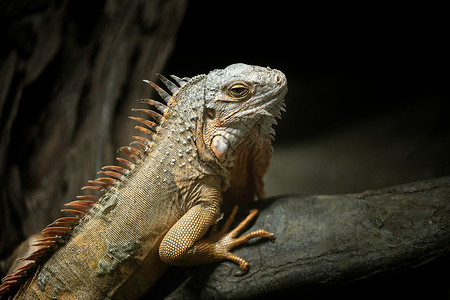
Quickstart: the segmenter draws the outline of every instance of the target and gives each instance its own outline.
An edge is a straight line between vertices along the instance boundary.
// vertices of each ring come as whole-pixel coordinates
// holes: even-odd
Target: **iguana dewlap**
[[[255,237],[274,238],[273,234],[261,229],[238,238],[239,233],[256,214],[256,210],[251,211],[248,217],[232,231],[228,232],[236,209],[220,230],[213,227],[221,216],[221,207],[224,200],[228,203],[250,201],[256,197],[263,197],[263,177],[268,169],[272,150],[271,143],[273,132],[271,126],[284,108],[283,99],[287,91],[287,82],[283,73],[273,69],[234,63],[226,68],[190,78],[173,77],[177,84],[158,74],[171,94],[149,81],[167,104],[148,99],[140,101],[156,107],[160,113],[146,109],[135,110],[151,117],[153,121],[141,118],[131,118],[146,126],[135,126],[144,136],[136,136],[130,146],[119,149],[130,159],[118,158],[124,167],[106,166],[99,173],[105,176],[90,181],[83,189],[91,192],[66,205],[62,211],[69,215],[57,220],[42,231],[42,238],[33,244],[31,253],[22,258],[17,268],[3,280],[0,290],[0,297],[19,299],[136,299],[150,288],[169,265],[187,266],[219,261],[225,259],[236,262],[244,272],[249,266],[245,260],[231,253],[231,249]],[[213,226],[210,234],[204,235]]]

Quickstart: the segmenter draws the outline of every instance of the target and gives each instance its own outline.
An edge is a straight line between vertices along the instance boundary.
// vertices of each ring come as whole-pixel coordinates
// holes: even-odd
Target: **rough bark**
[[[100,167],[114,162],[114,153],[118,147],[129,143],[135,125],[132,121],[126,122],[131,107],[137,107],[136,99],[149,97],[151,90],[141,79],[152,79],[156,72],[161,72],[173,48],[177,31],[182,19],[187,1],[181,0],[159,1],[43,1],[0,1],[0,13],[2,24],[0,62],[0,190],[0,257],[8,256],[21,240],[42,228],[57,217],[63,204],[73,200],[87,180],[94,178]]]
[[[450,177],[429,180],[355,194],[337,195],[295,195],[272,198],[241,208],[241,219],[250,207],[259,207],[260,215],[250,230],[262,228],[276,233],[276,239],[274,243],[263,241],[237,249],[234,253],[248,260],[251,267],[249,273],[239,278],[232,274],[238,270],[236,266],[228,262],[195,268],[183,272],[181,268],[174,268],[160,281],[153,293],[168,299],[195,299],[200,298],[230,299],[253,298],[268,294],[280,296],[281,291],[295,291],[296,297],[300,297],[312,288],[324,288],[382,274],[390,274],[422,265],[436,259],[448,258],[450,254]],[[177,277],[176,273],[185,274]],[[364,292],[366,297],[371,297]]]

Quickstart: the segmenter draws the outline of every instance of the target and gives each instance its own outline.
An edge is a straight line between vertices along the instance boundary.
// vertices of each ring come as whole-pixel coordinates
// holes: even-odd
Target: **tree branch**
[[[173,268],[159,283],[153,293],[160,297],[167,296],[168,299],[187,298],[251,298],[287,290],[305,291],[313,287],[326,287],[338,283],[347,283],[381,273],[388,274],[422,265],[438,258],[448,257],[450,250],[450,176],[437,179],[429,180],[355,194],[339,195],[301,195],[283,196],[269,199],[241,208],[237,221],[241,219],[249,208],[256,207],[260,209],[260,215],[250,230],[261,228],[274,232],[276,236],[276,242],[261,241],[236,249],[234,253],[250,261],[250,271],[244,277],[232,276],[239,268],[230,262],[194,268],[185,271],[181,268]],[[181,273],[185,274],[176,278],[173,273]]]

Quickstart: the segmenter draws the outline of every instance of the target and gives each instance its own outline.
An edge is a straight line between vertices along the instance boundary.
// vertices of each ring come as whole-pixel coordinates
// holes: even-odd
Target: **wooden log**
[[[277,240],[273,243],[261,240],[235,250],[234,253],[248,260],[250,264],[250,270],[246,275],[239,277],[232,275],[238,270],[237,266],[229,262],[193,268],[183,271],[183,268],[172,268],[152,292],[155,296],[170,299],[189,299],[200,298],[231,299],[254,298],[266,295],[278,296],[292,293],[301,299],[302,295],[311,295],[311,289],[323,295],[323,290],[329,290],[343,284],[382,275],[390,275],[429,263],[434,260],[448,258],[450,253],[450,176],[355,194],[337,195],[300,195],[282,196],[264,200],[241,208],[237,221],[243,218],[247,210],[253,207],[260,208],[260,215],[249,231],[262,228],[275,233]]]

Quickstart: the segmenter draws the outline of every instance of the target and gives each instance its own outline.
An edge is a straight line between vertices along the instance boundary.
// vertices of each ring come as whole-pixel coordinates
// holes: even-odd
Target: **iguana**
[[[171,93],[147,80],[166,103],[141,98],[140,102],[154,106],[159,112],[147,109],[134,110],[150,116],[154,121],[137,117],[129,117],[144,125],[135,127],[145,136],[135,136],[130,146],[120,148],[130,159],[117,158],[123,166],[105,166],[99,173],[104,176],[91,181],[82,189],[90,192],[67,204],[62,211],[68,215],[58,219],[43,230],[39,239],[34,242],[28,255],[21,258],[18,267],[3,279],[0,288],[1,297],[20,299],[45,299],[49,298],[68,299],[136,299],[150,288],[169,265],[184,266],[227,260],[237,263],[244,273],[249,267],[248,262],[229,251],[255,237],[274,238],[274,234],[260,229],[239,237],[240,232],[258,214],[255,209],[233,230],[229,230],[237,209],[236,207],[220,230],[216,224],[221,217],[222,201],[233,203],[254,200],[255,196],[264,198],[263,177],[268,170],[272,149],[271,142],[274,132],[271,127],[284,109],[284,97],[287,91],[286,76],[278,70],[243,64],[234,64],[225,68],[191,78],[172,76],[174,82],[161,75],[157,75]]]

